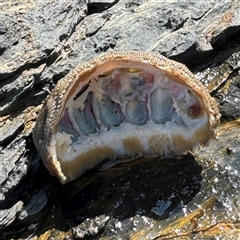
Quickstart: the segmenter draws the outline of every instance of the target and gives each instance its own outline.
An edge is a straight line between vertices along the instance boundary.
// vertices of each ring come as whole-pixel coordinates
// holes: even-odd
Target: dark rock
[[[0,137],[0,144],[2,145],[8,141],[12,138],[12,141],[16,135],[19,130],[20,132],[22,127],[23,129],[24,119],[24,115],[20,115],[12,120],[12,121],[8,119],[6,120],[1,128]]]
[[[238,75],[229,80],[229,86],[227,86],[225,91],[219,91],[219,92],[215,94],[215,96],[219,103],[219,109],[221,113],[222,117],[222,121],[223,119],[228,120],[234,120],[239,118],[240,116],[240,79],[239,75]]]
[[[7,31],[8,30],[6,25],[4,23],[0,22],[0,34],[5,34]]]
[[[240,65],[240,46],[238,46],[234,49],[239,51],[231,54],[226,60],[223,64],[219,65],[218,64],[222,58],[219,59],[218,55],[211,59],[212,66],[207,68],[202,71],[197,73],[196,76],[206,85],[207,85],[209,90],[216,99],[218,103],[219,109],[222,116],[222,120],[232,120],[236,119],[240,117],[240,79],[239,75]],[[229,55],[223,54],[225,58]],[[228,54],[232,52],[230,48]]]
[[[239,122],[229,123],[220,128],[216,139],[194,155],[188,155],[185,159],[151,160],[147,159],[121,165],[103,172],[93,169],[72,183],[62,186],[48,173],[41,162],[32,141],[31,132],[38,112],[43,101],[59,79],[66,75],[70,69],[102,52],[114,50],[134,50],[155,51],[187,64],[208,88],[212,95],[217,99],[221,113],[225,121],[240,117],[239,75],[240,49],[240,4],[238,0],[220,1],[195,1],[162,2],[144,0],[96,1],[33,1],[6,1],[0,4],[1,17],[0,28],[0,160],[0,239],[38,237],[42,239],[55,239],[89,237],[95,239],[134,239],[175,238],[209,239],[219,237],[236,240],[239,236],[239,199],[240,193],[239,164]]]
[[[100,12],[105,10],[109,8],[115,4],[115,3],[119,1],[120,0],[88,0],[88,14],[91,14]]]
[[[42,189],[37,193],[33,195],[28,203],[29,204],[24,205],[23,201],[19,201],[10,208],[8,209],[0,210],[0,216],[1,222],[0,229],[2,229],[6,228],[10,225],[15,221],[15,232],[19,228],[18,225],[21,225],[20,231],[26,230],[27,229],[31,231],[32,225],[35,228],[39,225],[37,216],[39,216],[42,211],[41,216],[46,205],[48,200],[47,192],[50,188],[50,186],[44,185]],[[3,239],[4,238],[4,234],[2,237],[0,233],[1,239]],[[27,223],[24,228],[24,223],[26,223],[27,221]]]
[[[34,220],[34,216],[36,218],[38,217],[36,215],[43,211],[44,207],[46,207],[48,199],[48,196],[47,191],[52,187],[48,185],[44,185],[40,191],[33,195],[27,205],[25,206],[24,207],[18,216],[19,222],[30,222],[30,220]]]
[[[202,2],[190,3],[184,2],[177,4],[165,3],[157,4],[143,0],[136,5],[134,1],[125,2],[119,1],[109,9],[86,17],[88,4],[96,4],[85,1],[74,1],[70,3],[58,4],[51,4],[47,2],[39,1],[34,6],[18,4],[21,12],[16,12],[10,11],[4,13],[3,20],[9,29],[6,34],[0,36],[0,42],[4,43],[2,56],[0,58],[3,67],[0,73],[0,78],[3,80],[0,85],[2,96],[0,108],[1,115],[5,115],[17,110],[16,105],[23,109],[28,106],[35,105],[46,97],[47,91],[51,90],[57,80],[82,61],[88,60],[100,53],[110,49],[119,50],[133,49],[159,52],[190,65],[196,65],[208,57],[240,30],[238,23],[238,3],[233,1],[226,3],[208,3]],[[11,7],[10,3],[0,7],[4,10]],[[30,95],[27,102],[24,97],[24,92]]]
[[[47,185],[44,185],[40,191],[33,195],[29,202],[24,208],[22,212],[18,215],[18,219],[21,221],[26,221],[26,219],[35,215],[41,211],[46,206],[48,199],[47,192],[51,187]]]
[[[95,219],[86,219],[83,223],[72,229],[74,237],[78,239],[84,239],[84,238],[92,236],[96,236],[106,225],[110,217],[108,216],[102,215],[98,217],[95,217]]]
[[[3,52],[0,57],[1,65],[0,77],[1,81],[0,85],[2,93],[1,106],[0,111],[1,115],[5,115],[16,110],[17,101],[21,105],[17,108],[26,108],[27,106],[36,105],[35,95],[37,95],[39,90],[39,82],[45,76],[42,75],[46,65],[51,65],[59,56],[66,41],[74,31],[76,27],[86,14],[87,5],[86,1],[75,1],[70,3],[64,2],[61,4],[44,1],[36,1],[33,7],[32,3],[27,3],[19,4],[18,8],[21,11],[14,11],[14,7],[10,3],[0,6],[0,9],[6,9],[11,10],[4,12],[3,18],[9,30],[6,34],[0,36],[0,41],[5,45],[1,48]],[[27,102],[23,92],[29,95]],[[36,88],[37,91],[31,90]],[[52,74],[51,79],[54,78]],[[48,82],[44,82],[46,85]]]
[[[12,144],[3,150],[1,152],[0,167],[1,165],[1,175],[0,173],[1,179],[0,178],[1,188],[0,199],[1,201],[5,200],[9,193],[13,188],[17,186],[22,179],[27,173],[28,163],[28,159],[24,156],[27,150],[26,147],[26,142],[24,139],[20,139],[20,140]]]
[[[19,201],[9,209],[4,210],[0,210],[0,218],[1,222],[0,229],[3,229],[10,225],[17,217],[17,214],[21,211],[23,210],[23,202]]]

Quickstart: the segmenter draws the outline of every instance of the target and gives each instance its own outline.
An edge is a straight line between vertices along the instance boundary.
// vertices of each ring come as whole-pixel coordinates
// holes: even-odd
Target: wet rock
[[[11,207],[12,208],[0,210],[0,216],[1,222],[0,229],[8,229],[6,228],[14,222],[15,222],[15,226],[14,231],[18,232],[18,231],[22,232],[27,230],[30,232],[35,230],[39,224],[39,218],[38,220],[39,213],[43,214],[45,208],[48,200],[47,191],[49,191],[50,187],[49,185],[44,185],[41,189],[30,198],[30,200],[27,200],[28,197],[26,195],[24,202],[23,201],[19,201]],[[8,234],[6,230],[6,233],[0,233],[1,240],[2,239],[4,239]],[[28,223],[26,224],[24,226],[24,223]]]
[[[189,155],[182,159],[141,159],[135,162],[123,164],[102,172],[95,168],[73,182],[62,187],[45,169],[32,142],[31,131],[41,104],[58,80],[79,63],[106,51],[131,49],[158,52],[184,63],[191,67],[198,78],[207,85],[212,95],[217,99],[221,113],[225,121],[239,118],[239,62],[240,2],[235,0],[219,1],[174,2],[168,1],[158,3],[150,0],[90,1],[34,1],[20,2],[7,1],[0,3],[1,18],[0,23],[0,164],[0,239],[34,238],[49,239],[72,239],[83,236],[95,239],[161,239],[166,238],[191,239],[204,239],[215,238],[236,239],[240,238],[239,215],[240,196],[239,161],[239,122],[227,123],[220,128],[217,138],[194,155]]]
[[[28,218],[33,216],[43,210],[44,207],[46,206],[48,198],[47,196],[47,192],[51,187],[47,185],[44,185],[40,191],[33,195],[29,202],[24,208],[22,212],[20,213],[18,217],[20,221],[26,220]]]
[[[234,77],[228,82],[228,86],[224,86],[227,88],[215,94],[215,96],[219,103],[219,108],[223,119],[227,120],[236,119],[240,117],[240,79],[239,75]]]
[[[223,240],[229,236],[233,239],[238,239],[240,230],[238,226],[239,214],[239,198],[240,194],[239,177],[240,166],[239,157],[239,144],[240,138],[239,125],[239,121],[230,124],[226,124],[220,127],[217,137],[207,146],[201,149],[194,154],[196,161],[190,155],[183,159],[166,160],[168,164],[163,161],[162,163],[142,160],[136,165],[130,163],[125,171],[125,175],[121,174],[121,166],[116,169],[111,169],[114,177],[110,178],[113,186],[108,185],[106,191],[103,186],[109,182],[105,181],[100,181],[88,183],[82,190],[76,191],[74,196],[69,200],[65,209],[65,217],[81,221],[84,215],[91,222],[103,212],[111,217],[106,225],[102,234],[98,235],[98,239],[119,239],[130,235],[139,239],[161,239],[167,236],[173,238],[187,239],[186,236],[196,239],[207,239],[210,237],[222,236]],[[76,184],[81,188],[81,184],[76,181],[73,185],[69,185],[67,189],[78,189],[72,186]],[[226,147],[226,138],[228,142],[228,148],[232,149],[230,155]],[[155,170],[153,174],[151,163],[158,169],[159,173]],[[79,208],[80,201],[86,208]],[[111,173],[107,172],[103,175],[110,177]],[[101,182],[100,187],[96,182]],[[101,175],[95,173],[95,177]],[[75,203],[79,207],[74,208]],[[201,177],[199,174],[199,169],[201,172]],[[192,172],[188,172],[191,168]]]
[[[223,63],[219,65],[222,60],[223,55],[220,59],[218,55],[214,57],[216,58],[211,59],[212,66],[204,69],[203,71],[198,71],[195,76],[200,79],[208,88],[209,90],[218,102],[219,109],[222,116],[222,120],[232,120],[236,119],[240,117],[240,90],[239,92],[240,84],[240,78],[239,74],[240,66],[240,48],[238,45],[235,50],[238,52],[233,53],[229,56],[228,56],[232,51],[231,47],[227,55],[225,51],[224,57],[227,59]]]
[[[85,237],[96,236],[106,225],[110,217],[108,216],[102,215],[98,217],[97,217],[94,219],[86,219],[83,223],[72,229],[74,237],[78,239],[84,239]]]
[[[106,10],[106,9],[111,7],[112,6],[117,2],[119,1],[117,0],[99,0],[101,1],[97,0],[88,0],[88,13],[91,14],[100,12]]]
[[[9,225],[16,219],[17,215],[23,208],[23,202],[20,201],[18,202],[9,209],[4,210],[0,210],[0,216],[1,224],[0,229],[4,229],[5,228]]]

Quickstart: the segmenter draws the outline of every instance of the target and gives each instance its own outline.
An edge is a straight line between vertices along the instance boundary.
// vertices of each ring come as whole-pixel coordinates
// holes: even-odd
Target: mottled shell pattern
[[[130,51],[123,51],[119,52],[109,52],[101,55],[71,70],[64,78],[59,81],[44,103],[36,123],[33,133],[34,142],[45,165],[53,176],[57,176],[62,184],[66,183],[78,177],[88,169],[92,168],[105,160],[122,159],[131,159],[139,157],[152,157],[156,156],[165,157],[183,155],[208,142],[213,136],[220,119],[220,115],[216,103],[206,89],[184,65],[168,59],[157,53]]]

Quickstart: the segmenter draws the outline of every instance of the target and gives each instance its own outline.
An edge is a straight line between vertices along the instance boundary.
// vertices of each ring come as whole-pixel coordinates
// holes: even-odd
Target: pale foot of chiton
[[[99,164],[106,159],[132,159],[142,156],[171,156],[182,155],[209,141],[213,136],[220,117],[216,104],[205,88],[184,65],[170,60],[157,53],[148,53],[131,51],[113,52],[104,54],[72,70],[65,78],[61,79],[46,101],[40,114],[33,133],[35,144],[45,164],[51,173],[59,178],[63,184],[76,178],[89,169]]]

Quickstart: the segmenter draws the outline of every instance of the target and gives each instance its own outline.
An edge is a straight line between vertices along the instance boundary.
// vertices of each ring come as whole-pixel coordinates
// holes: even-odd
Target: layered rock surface
[[[96,1],[28,1],[16,2],[8,0],[0,3],[0,135],[0,239],[27,237],[46,239],[70,237],[75,238],[89,237],[107,239],[159,239],[175,237],[182,239],[206,239],[210,237],[219,236],[223,239],[230,236],[232,240],[239,238],[239,210],[240,196],[239,175],[240,167],[239,148],[240,134],[239,129],[240,85],[239,71],[240,63],[240,2],[235,0],[190,2],[184,1],[129,1],[125,0],[100,2]],[[101,173],[97,168],[90,171],[72,183],[61,187],[55,178],[51,177],[42,164],[32,141],[31,133],[37,115],[43,101],[59,79],[63,77],[71,68],[103,52],[112,50],[139,50],[159,52],[168,57],[187,64],[217,100],[225,125],[221,126],[216,139],[193,155],[188,155],[183,159],[153,160],[141,160],[122,165]]]

